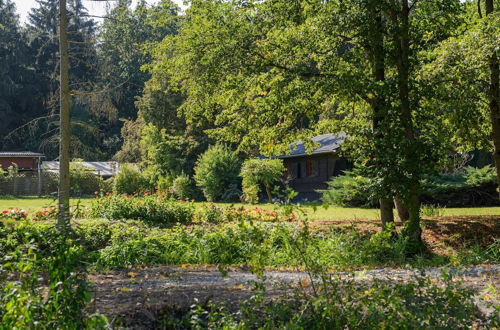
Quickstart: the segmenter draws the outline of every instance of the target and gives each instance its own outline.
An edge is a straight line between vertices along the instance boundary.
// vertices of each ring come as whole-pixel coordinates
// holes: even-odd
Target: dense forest
[[[88,13],[81,0],[68,1],[70,57],[70,76],[72,100],[71,116],[72,124],[72,158],[82,158],[88,160],[108,160],[115,156],[120,160],[135,161],[141,154],[133,144],[125,143],[125,149],[121,151],[124,137],[127,142],[132,138],[139,135],[141,124],[136,121],[141,108],[147,118],[152,101],[164,118],[152,118],[155,124],[178,127],[179,123],[169,122],[168,115],[176,119],[175,111],[181,99],[177,93],[157,95],[155,91],[144,88],[151,75],[142,67],[152,60],[146,46],[160,41],[165,37],[176,33],[179,25],[178,8],[170,1],[163,1],[152,7],[144,1],[133,7],[130,0],[122,0],[113,5],[100,24]],[[37,0],[37,7],[31,9],[27,23],[21,26],[14,2],[1,0],[0,5],[0,76],[0,115],[3,119],[0,125],[0,150],[30,150],[44,153],[50,161],[58,156],[59,65],[58,58],[58,0]]]

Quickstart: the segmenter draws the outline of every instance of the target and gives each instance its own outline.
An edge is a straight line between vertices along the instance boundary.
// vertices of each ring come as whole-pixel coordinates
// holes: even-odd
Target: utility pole
[[[67,30],[68,32],[68,18],[66,4],[66,0],[59,0],[59,36],[60,58],[60,141],[59,164],[58,210],[58,221],[57,223],[59,227],[68,227],[70,220],[70,208],[69,204],[70,190],[69,166],[71,133],[70,124],[70,106],[69,75],[69,62],[68,39]]]

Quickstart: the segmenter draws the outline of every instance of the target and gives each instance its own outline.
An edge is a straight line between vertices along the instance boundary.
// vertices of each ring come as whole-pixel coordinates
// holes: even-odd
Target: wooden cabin
[[[27,151],[22,152],[0,152],[0,164],[1,168],[5,170],[12,166],[16,166],[19,170],[24,171],[39,171],[42,161],[45,156],[43,154]]]
[[[287,170],[286,175],[292,188],[304,196],[311,200],[319,198],[316,190],[327,189],[327,183],[334,176],[342,174],[344,170],[352,168],[351,163],[345,158],[339,156],[339,149],[345,138],[345,134],[325,134],[312,138],[314,142],[320,145],[312,150],[307,150],[303,142],[299,141],[291,145],[291,154],[278,156],[278,158],[282,159]]]

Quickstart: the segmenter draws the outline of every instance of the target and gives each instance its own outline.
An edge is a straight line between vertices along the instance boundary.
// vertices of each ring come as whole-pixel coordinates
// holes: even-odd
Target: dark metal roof
[[[7,152],[0,152],[0,157],[24,157],[28,158],[37,157],[45,157],[44,154],[27,151],[15,152],[5,151]]]
[[[332,134],[331,133],[317,136],[312,138],[312,141],[320,144],[319,146],[311,151],[307,152],[306,147],[302,141],[295,142],[290,145],[291,152],[290,154],[278,156],[278,158],[285,158],[302,156],[327,153],[331,153],[336,152],[343,143],[346,137],[346,133]]]

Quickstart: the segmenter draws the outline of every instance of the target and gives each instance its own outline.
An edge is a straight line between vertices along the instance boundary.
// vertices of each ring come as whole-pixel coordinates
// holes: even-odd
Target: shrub
[[[85,307],[90,298],[90,294],[86,280],[86,256],[84,248],[76,243],[70,232],[62,233],[51,225],[36,225],[24,223],[9,227],[0,228],[0,241],[10,244],[0,244],[0,310],[1,329],[12,329],[32,328],[55,329],[90,328],[97,326],[104,327],[106,323],[105,317],[90,317],[85,314]]]
[[[278,159],[249,159],[244,162],[241,171],[240,175],[242,178],[242,185],[246,200],[252,203],[257,203],[261,184],[264,185],[269,202],[272,202],[271,186],[280,180],[285,170],[282,160]]]
[[[476,186],[480,186],[484,184],[497,184],[498,182],[495,170],[493,167],[488,165],[482,168],[466,167],[464,176],[465,178],[465,184],[472,187]]]
[[[102,193],[111,193],[113,190],[114,182],[114,178],[112,177],[110,178],[101,180],[100,186],[99,187],[99,191]]]
[[[494,169],[490,166],[480,168],[467,167],[463,172],[453,173],[447,173],[425,178],[422,182],[422,187],[423,191],[422,198],[422,202],[426,204],[431,204],[449,207],[472,206],[485,206],[498,205],[497,180]]]
[[[109,220],[130,219],[140,220],[149,223],[157,225],[168,225],[178,223],[189,223],[192,219],[194,211],[192,205],[188,203],[181,203],[177,201],[165,199],[160,195],[148,195],[141,197],[136,197],[114,194],[110,194],[92,200],[89,209],[89,216],[99,218],[105,218]]]
[[[474,328],[485,321],[478,315],[479,311],[474,302],[473,291],[462,287],[459,283],[455,283],[450,275],[445,274],[442,283],[434,283],[434,279],[421,275],[415,275],[406,282],[401,283],[384,280],[363,281],[340,278],[323,275],[317,284],[318,290],[307,277],[296,284],[297,288],[290,293],[276,299],[265,299],[266,293],[263,285],[260,285],[254,295],[237,309],[224,304],[209,305],[207,309],[201,306],[196,306],[184,321],[193,328],[270,329],[420,329]],[[484,325],[495,327],[495,319]]]
[[[174,179],[171,188],[173,195],[177,198],[183,200],[194,199],[195,195],[195,191],[192,179],[188,175],[182,174]]]
[[[8,172],[2,168],[1,164],[0,167],[0,183],[6,180],[7,174]]]
[[[369,188],[370,184],[370,180],[368,178],[358,175],[353,171],[346,171],[345,175],[334,177],[328,184],[328,189],[321,191],[322,195],[322,201],[327,204],[341,206],[364,207],[376,206],[376,202],[372,196]]]
[[[156,183],[156,187],[157,191],[170,197],[172,193],[171,189],[174,178],[170,175],[166,175],[168,176],[160,176],[157,181]]]
[[[422,181],[422,192],[421,199],[423,204],[434,205],[438,205],[441,207],[456,207],[485,206],[498,205],[497,180],[494,170],[490,165],[480,169],[471,167],[465,168],[464,172],[456,173],[444,173],[437,175],[425,177]],[[357,175],[355,171],[346,171],[344,175],[333,178],[329,183],[329,189],[321,191],[323,201],[327,204],[331,204],[340,206],[371,207],[377,206],[376,201],[371,191],[371,183],[369,179],[365,177]]]
[[[194,177],[197,185],[202,191],[205,197],[209,201],[231,201],[230,198],[234,200],[234,194],[224,196],[227,189],[231,187],[239,186],[240,181],[239,176],[240,166],[240,162],[236,153],[231,150],[228,146],[218,144],[209,148],[205,153],[201,155],[196,164]]]
[[[149,186],[147,181],[138,169],[131,165],[123,164],[114,179],[113,186],[114,191],[120,194],[132,194],[140,192],[146,190]]]
[[[72,162],[70,165],[70,179],[72,194],[77,196],[86,195],[90,195],[97,191],[100,191],[103,184],[103,179],[92,172],[86,167],[80,164]]]

